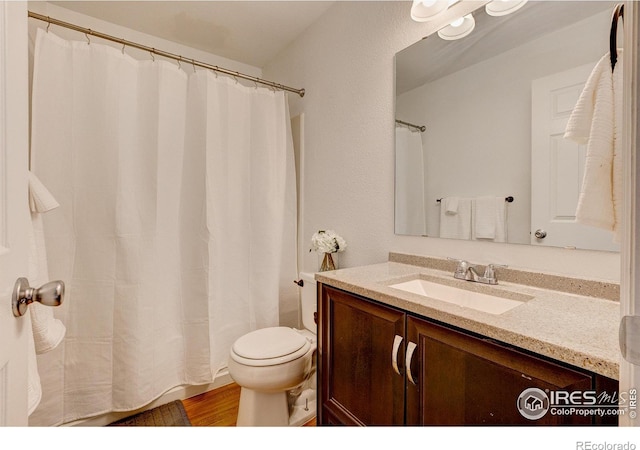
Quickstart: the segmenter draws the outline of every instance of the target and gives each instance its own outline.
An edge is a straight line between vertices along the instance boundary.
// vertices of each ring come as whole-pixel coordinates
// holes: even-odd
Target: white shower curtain
[[[106,412],[137,409],[176,385],[211,383],[219,369],[225,367],[229,348],[236,338],[255,328],[277,325],[280,281],[296,276],[296,262],[282,256],[295,253],[295,236],[286,236],[295,226],[295,179],[287,103],[284,93],[248,87],[206,71],[186,72],[166,61],[138,61],[114,48],[94,43],[70,42],[39,29],[35,48],[32,107],[32,169],[62,206],[44,218],[50,279],[63,279],[67,285],[65,303],[55,312],[68,329],[62,346],[38,359],[43,389],[42,403],[30,418],[30,425],[54,425]]]
[[[401,235],[426,235],[426,223],[424,197],[424,160],[422,140],[420,132],[413,131],[404,126],[396,125],[396,170],[395,203],[395,233]]]

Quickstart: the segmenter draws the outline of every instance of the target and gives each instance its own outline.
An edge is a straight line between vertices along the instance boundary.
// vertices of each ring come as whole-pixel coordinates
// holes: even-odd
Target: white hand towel
[[[28,307],[29,315],[23,319],[30,320],[32,332],[29,336],[28,375],[28,415],[32,414],[40,403],[42,396],[41,380],[38,371],[36,355],[44,353],[53,349],[61,342],[65,335],[66,329],[62,322],[54,318],[53,309],[34,302]],[[32,221],[28,231],[30,239],[28,276],[31,286],[39,286],[49,281],[41,213],[56,208],[59,204],[33,173],[29,173],[29,199]]]
[[[507,223],[508,225],[507,218],[508,218],[507,213],[508,204],[503,197],[497,197],[495,205],[496,205],[496,221],[495,223],[496,225],[494,242],[507,242]]]
[[[61,342],[65,335],[66,329],[63,323],[54,317],[53,309],[34,302],[29,306],[36,354],[41,354],[52,350]],[[32,224],[30,231],[29,274],[29,281],[32,286],[41,286],[49,281],[42,217],[41,213],[35,212],[31,214]],[[36,198],[45,200],[44,202],[38,200],[33,203],[47,211],[59,205],[34,174],[30,174],[30,191],[37,193]]]
[[[459,198],[458,203],[457,214],[449,214],[446,212],[446,208],[441,202],[440,215],[440,231],[439,235],[441,238],[470,239],[471,237],[471,198]]]
[[[474,199],[472,206],[472,212],[473,234],[475,239],[495,239],[496,231],[496,202],[495,197],[490,197],[487,196]]]
[[[32,172],[29,172],[29,200],[31,213],[42,213],[57,208],[59,204],[50,192]]]
[[[576,221],[588,225],[609,230],[614,233],[614,243],[619,241],[619,224],[621,211],[622,171],[620,159],[622,140],[621,128],[622,110],[622,50],[618,49],[618,62],[612,74],[609,53],[603,56],[594,68],[568,121],[564,137],[582,144],[587,144],[587,154],[584,175],[576,213]]]
[[[507,207],[504,197],[500,197],[486,196],[475,199],[472,206],[472,239],[477,240],[482,239],[494,242],[507,242]]]
[[[458,213],[459,199],[458,197],[447,197],[441,199],[441,207],[444,207],[446,215],[447,214],[454,215]]]

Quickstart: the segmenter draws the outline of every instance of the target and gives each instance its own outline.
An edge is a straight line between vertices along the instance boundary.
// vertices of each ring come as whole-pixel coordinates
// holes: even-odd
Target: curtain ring
[[[178,65],[178,67],[181,71],[182,70],[181,63],[182,56],[181,58],[181,55],[177,61]]]
[[[89,35],[86,33],[84,33],[87,40],[87,45],[90,45],[91,42],[90,41]],[[91,31],[89,28],[88,32],[90,33]]]
[[[237,76],[239,75],[239,72],[235,72],[235,76],[234,74],[233,77],[235,81],[236,84],[238,84],[238,80]]]
[[[47,34],[49,31],[49,29],[51,25],[51,23],[52,22],[48,21],[46,29]],[[50,20],[50,17],[47,17],[47,19]]]
[[[196,73],[195,59],[190,60],[192,61],[192,65],[194,73]]]
[[[155,58],[154,53],[155,49],[151,49],[153,50],[149,51],[150,54],[153,62],[155,62]]]
[[[218,78],[218,74],[217,69],[219,69],[219,67],[218,66],[214,66],[214,68],[212,70],[214,73],[216,79]]]
[[[126,44],[124,43],[123,42],[122,49],[122,53],[124,56],[125,52],[125,48]]]

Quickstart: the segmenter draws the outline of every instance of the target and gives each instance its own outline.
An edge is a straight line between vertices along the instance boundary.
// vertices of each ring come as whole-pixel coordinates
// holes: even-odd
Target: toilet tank
[[[299,277],[303,281],[303,285],[300,289],[301,309],[302,323],[304,328],[315,334],[317,333],[317,327],[314,318],[314,316],[317,310],[317,286],[313,273],[300,272]]]

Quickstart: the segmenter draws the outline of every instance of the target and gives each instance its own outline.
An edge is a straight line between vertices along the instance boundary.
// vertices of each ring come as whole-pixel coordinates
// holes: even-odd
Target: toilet
[[[237,426],[280,426],[301,425],[303,420],[310,419],[315,415],[315,371],[316,327],[314,316],[317,308],[316,301],[316,283],[312,273],[300,273],[301,286],[300,293],[303,330],[286,327],[271,327],[259,329],[246,334],[236,340],[231,348],[228,365],[229,375],[241,388]]]

